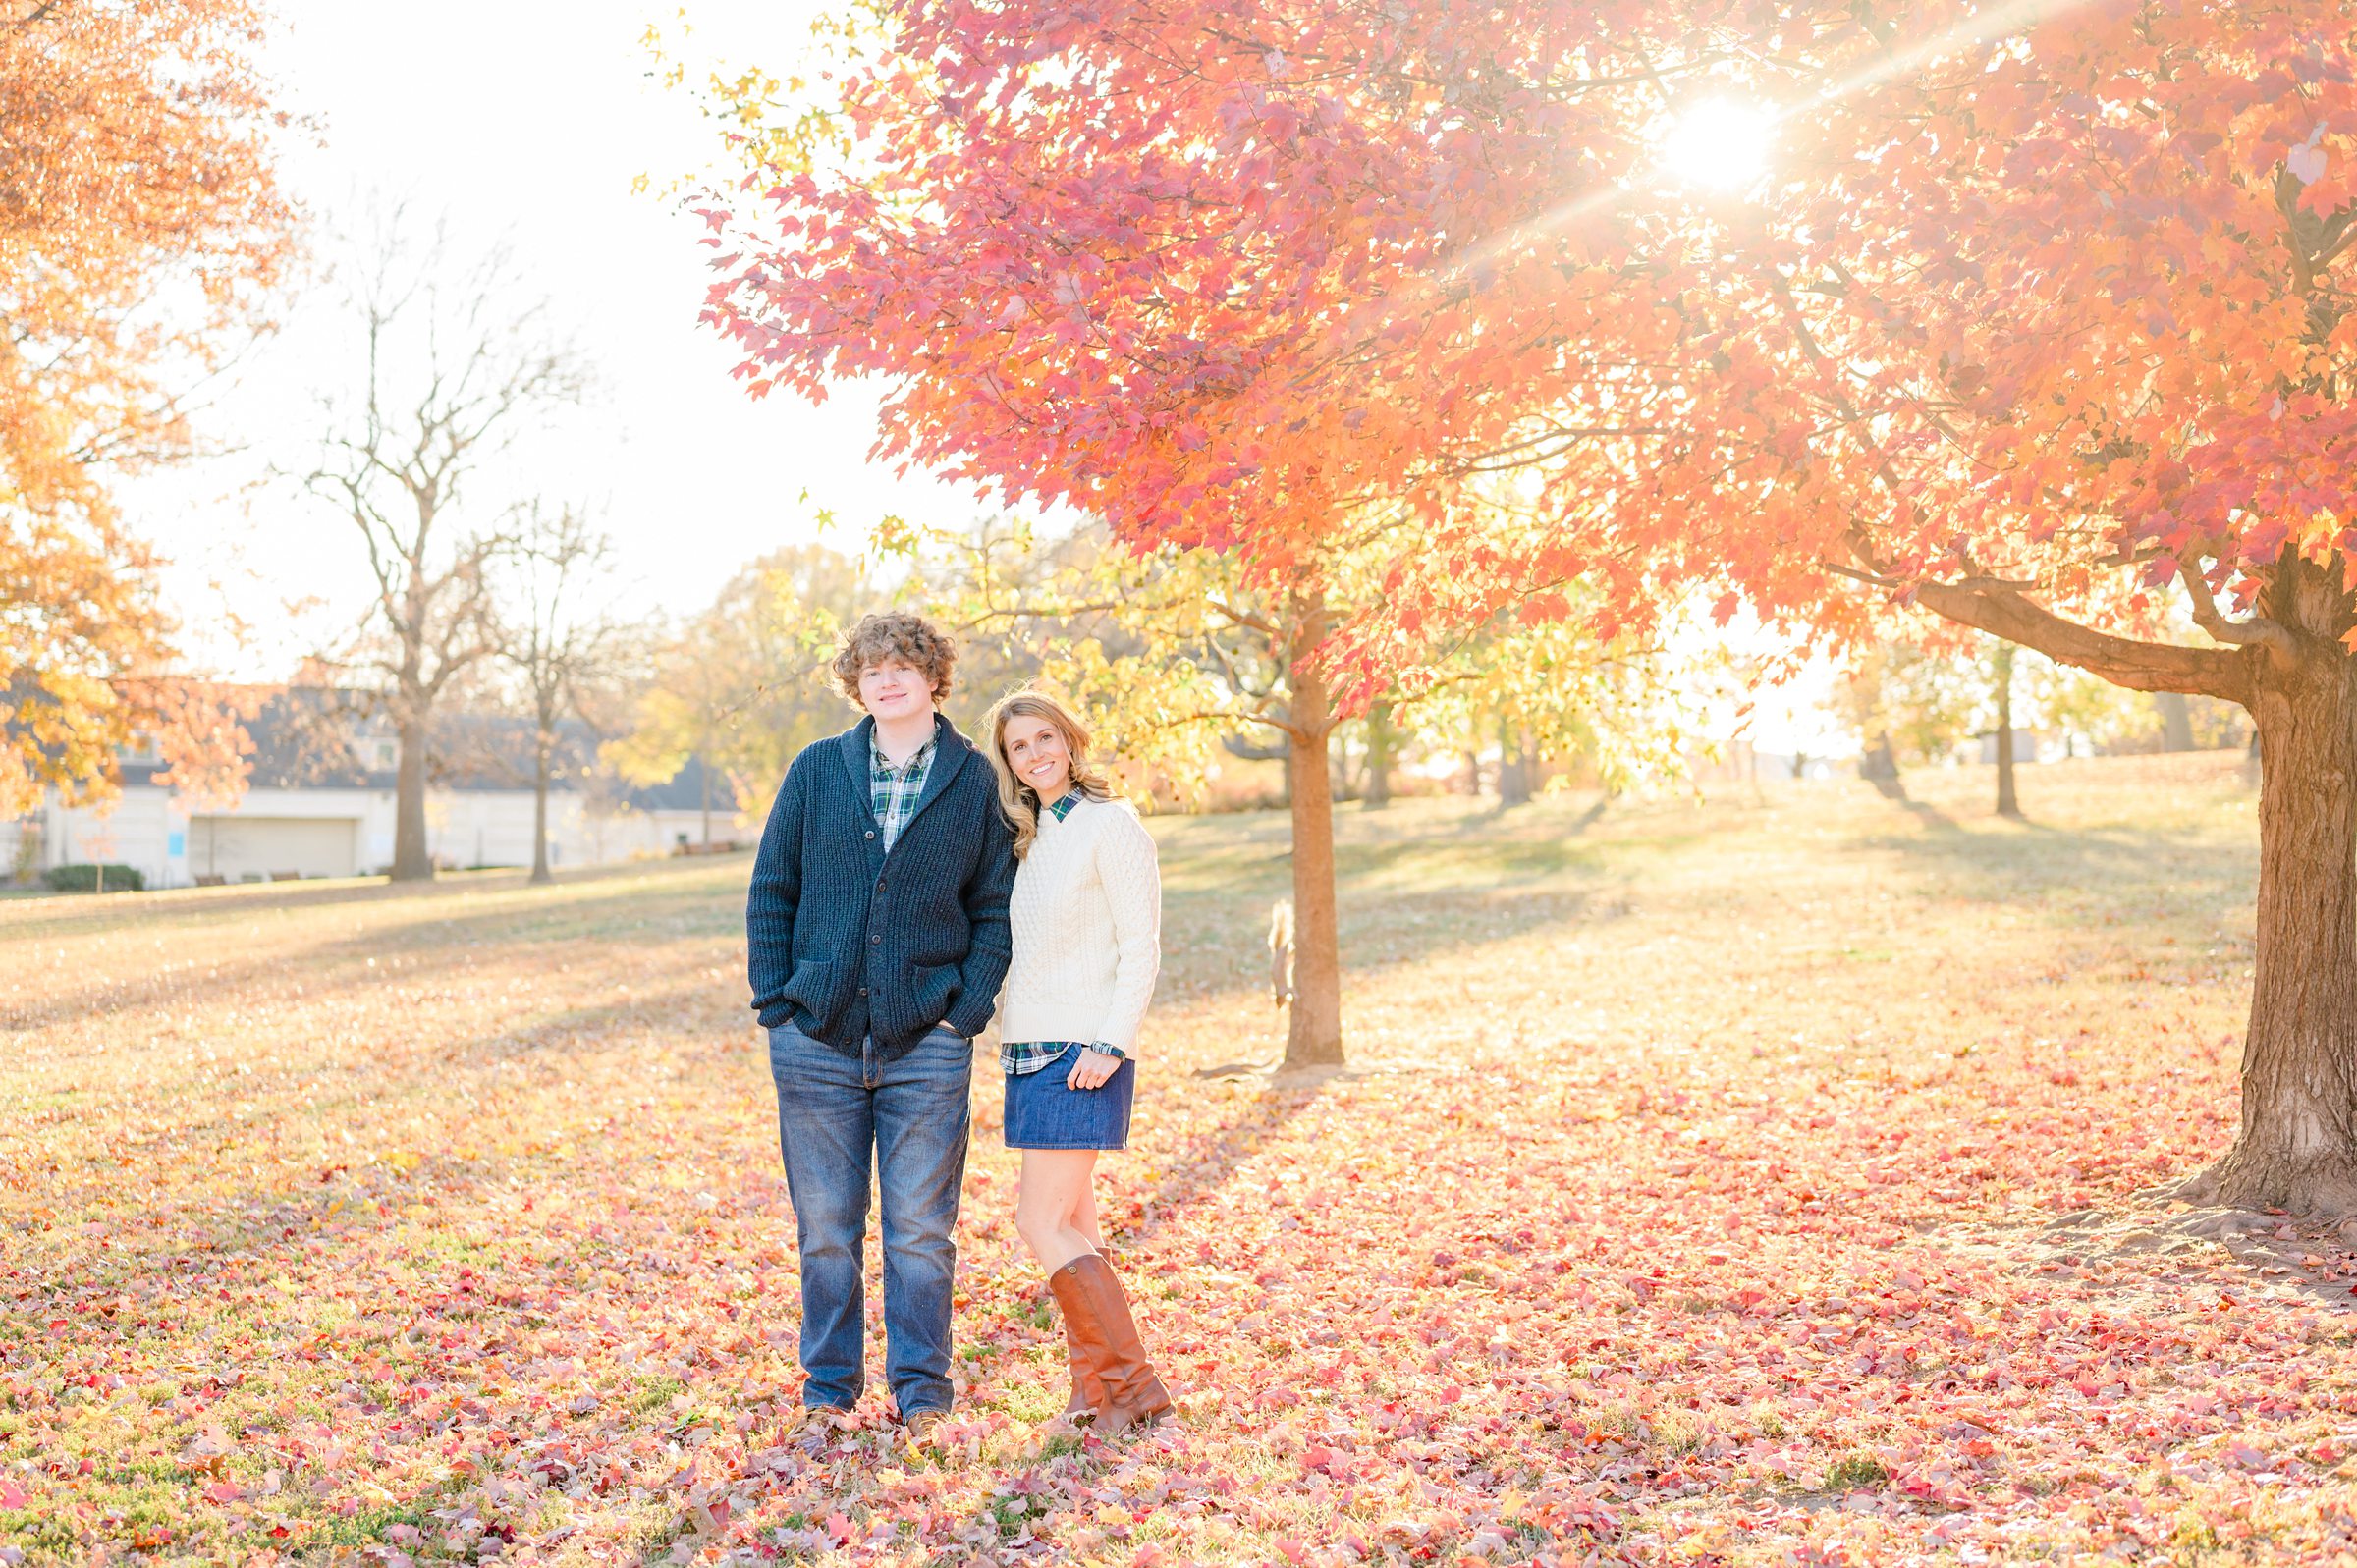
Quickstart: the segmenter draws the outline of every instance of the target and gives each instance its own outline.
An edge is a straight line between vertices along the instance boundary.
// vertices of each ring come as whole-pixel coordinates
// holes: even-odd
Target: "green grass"
[[[1879,1488],[1891,1480],[1891,1473],[1880,1460],[1871,1455],[1851,1453],[1841,1456],[1829,1467],[1824,1488],[1829,1491],[1843,1491]]]

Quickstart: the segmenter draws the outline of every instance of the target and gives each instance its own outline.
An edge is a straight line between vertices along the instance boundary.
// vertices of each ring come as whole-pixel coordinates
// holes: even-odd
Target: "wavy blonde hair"
[[[1113,799],[1116,793],[1108,778],[1091,767],[1088,753],[1092,735],[1084,724],[1054,696],[1034,688],[1020,688],[1002,697],[990,710],[985,723],[992,741],[988,755],[996,777],[1001,808],[1014,834],[1014,854],[1023,859],[1037,837],[1041,805],[1037,792],[1018,779],[1005,753],[1004,725],[1009,719],[1020,716],[1043,720],[1054,726],[1062,735],[1070,758],[1071,786],[1088,799]]]

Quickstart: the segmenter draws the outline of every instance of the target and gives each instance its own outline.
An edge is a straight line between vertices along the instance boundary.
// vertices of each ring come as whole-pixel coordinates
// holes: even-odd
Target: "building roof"
[[[395,766],[377,766],[377,742],[396,743],[395,728],[376,711],[369,693],[297,686],[274,694],[244,727],[253,742],[249,787],[393,791],[398,784]],[[510,715],[449,714],[435,717],[429,736],[428,779],[432,788],[461,791],[510,791],[533,787],[533,723]],[[550,775],[552,790],[575,792],[593,778],[615,793],[618,802],[635,810],[693,810],[703,805],[704,766],[692,757],[670,782],[648,787],[620,787],[596,760],[598,735],[578,719],[560,722]],[[125,786],[151,784],[164,763],[125,761],[121,772]],[[718,809],[732,809],[735,797],[726,779],[713,776],[710,802]]]

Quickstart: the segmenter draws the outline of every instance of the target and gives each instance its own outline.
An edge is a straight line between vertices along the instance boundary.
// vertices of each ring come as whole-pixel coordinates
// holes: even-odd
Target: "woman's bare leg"
[[[1016,1215],[1017,1229],[1054,1286],[1058,1271],[1097,1251],[1093,1194],[1094,1151],[1027,1151],[1023,1153]],[[1087,1419],[1102,1400],[1102,1389],[1080,1336],[1080,1326],[1068,1318],[1065,1324],[1067,1356],[1071,1379],[1070,1394],[1059,1421],[1067,1424]]]
[[[1024,1150],[1022,1158],[1015,1221],[1018,1232],[1045,1271],[1051,1275],[1077,1258],[1098,1251],[1092,1185],[1097,1150]]]

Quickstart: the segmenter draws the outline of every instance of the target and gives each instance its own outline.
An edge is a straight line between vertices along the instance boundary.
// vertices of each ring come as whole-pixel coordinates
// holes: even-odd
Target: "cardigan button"
[[[873,839],[876,836],[875,831],[871,830],[865,833],[866,839]]]

